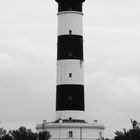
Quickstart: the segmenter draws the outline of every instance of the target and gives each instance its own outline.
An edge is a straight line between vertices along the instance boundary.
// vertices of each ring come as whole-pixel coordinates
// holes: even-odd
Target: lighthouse
[[[57,66],[56,89],[56,116],[54,121],[52,122],[43,121],[42,123],[37,125],[36,128],[38,132],[43,131],[49,131],[51,135],[50,139],[55,140],[67,140],[71,139],[80,140],[84,139],[85,140],[94,140],[101,139],[104,130],[104,126],[100,124],[96,121],[91,122],[93,123],[88,123],[84,116],[85,111],[84,86],[84,68],[83,33],[83,11],[82,7],[85,0],[55,0],[58,4],[58,14],[57,12],[58,20],[57,43]]]
[[[70,118],[73,119],[79,120],[83,120],[85,108],[84,99],[84,80],[83,75],[84,77],[83,68],[83,24],[82,19],[83,15],[82,10],[82,3],[86,0],[56,0],[57,3],[58,1],[58,31],[57,58],[57,77],[56,98],[56,119],[62,119],[66,120]]]

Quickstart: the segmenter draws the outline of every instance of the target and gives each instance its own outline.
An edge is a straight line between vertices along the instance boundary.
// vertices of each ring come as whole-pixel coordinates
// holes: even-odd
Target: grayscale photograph
[[[140,0],[0,0],[0,140],[140,140],[140,7]]]

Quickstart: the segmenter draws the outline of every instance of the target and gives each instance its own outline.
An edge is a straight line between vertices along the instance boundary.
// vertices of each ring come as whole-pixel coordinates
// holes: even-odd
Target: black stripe
[[[84,0],[56,0],[59,4],[58,6],[58,10],[59,12],[64,11],[77,11],[82,12],[82,2],[86,1]]]
[[[69,110],[76,110],[83,111],[85,110],[84,103],[84,86],[82,85],[57,85],[57,89],[56,104],[56,111]]]
[[[58,47],[57,56],[57,60],[66,59],[78,59],[83,60],[83,37],[79,35],[61,35],[63,36],[58,36]]]

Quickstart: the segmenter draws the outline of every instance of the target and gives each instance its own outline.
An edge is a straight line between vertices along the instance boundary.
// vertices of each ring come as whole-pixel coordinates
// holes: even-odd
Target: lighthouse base
[[[41,124],[38,124],[36,128],[37,130],[37,132],[46,131],[50,132],[51,138],[50,136],[50,140],[72,140],[70,139],[79,140],[95,140],[99,139],[100,140],[102,137],[104,129],[104,126],[95,122],[92,124],[90,124],[82,120],[58,120],[60,121],[50,122],[45,122]]]

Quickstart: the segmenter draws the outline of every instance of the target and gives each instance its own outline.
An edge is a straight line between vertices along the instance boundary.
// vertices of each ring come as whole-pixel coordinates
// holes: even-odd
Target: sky
[[[87,0],[84,4],[84,28],[83,26],[84,32],[84,74],[86,110],[86,119],[90,122],[97,120],[106,127],[105,132],[105,137],[113,137],[116,130],[121,130],[125,128],[129,129],[131,127],[130,120],[131,118],[140,121],[140,49],[140,7],[139,9],[140,1],[138,0]],[[0,3],[0,120],[5,127],[9,128],[13,128],[22,124],[34,128],[36,124],[45,120],[52,121],[55,117],[56,64],[57,24],[57,3],[53,0],[1,0]]]

